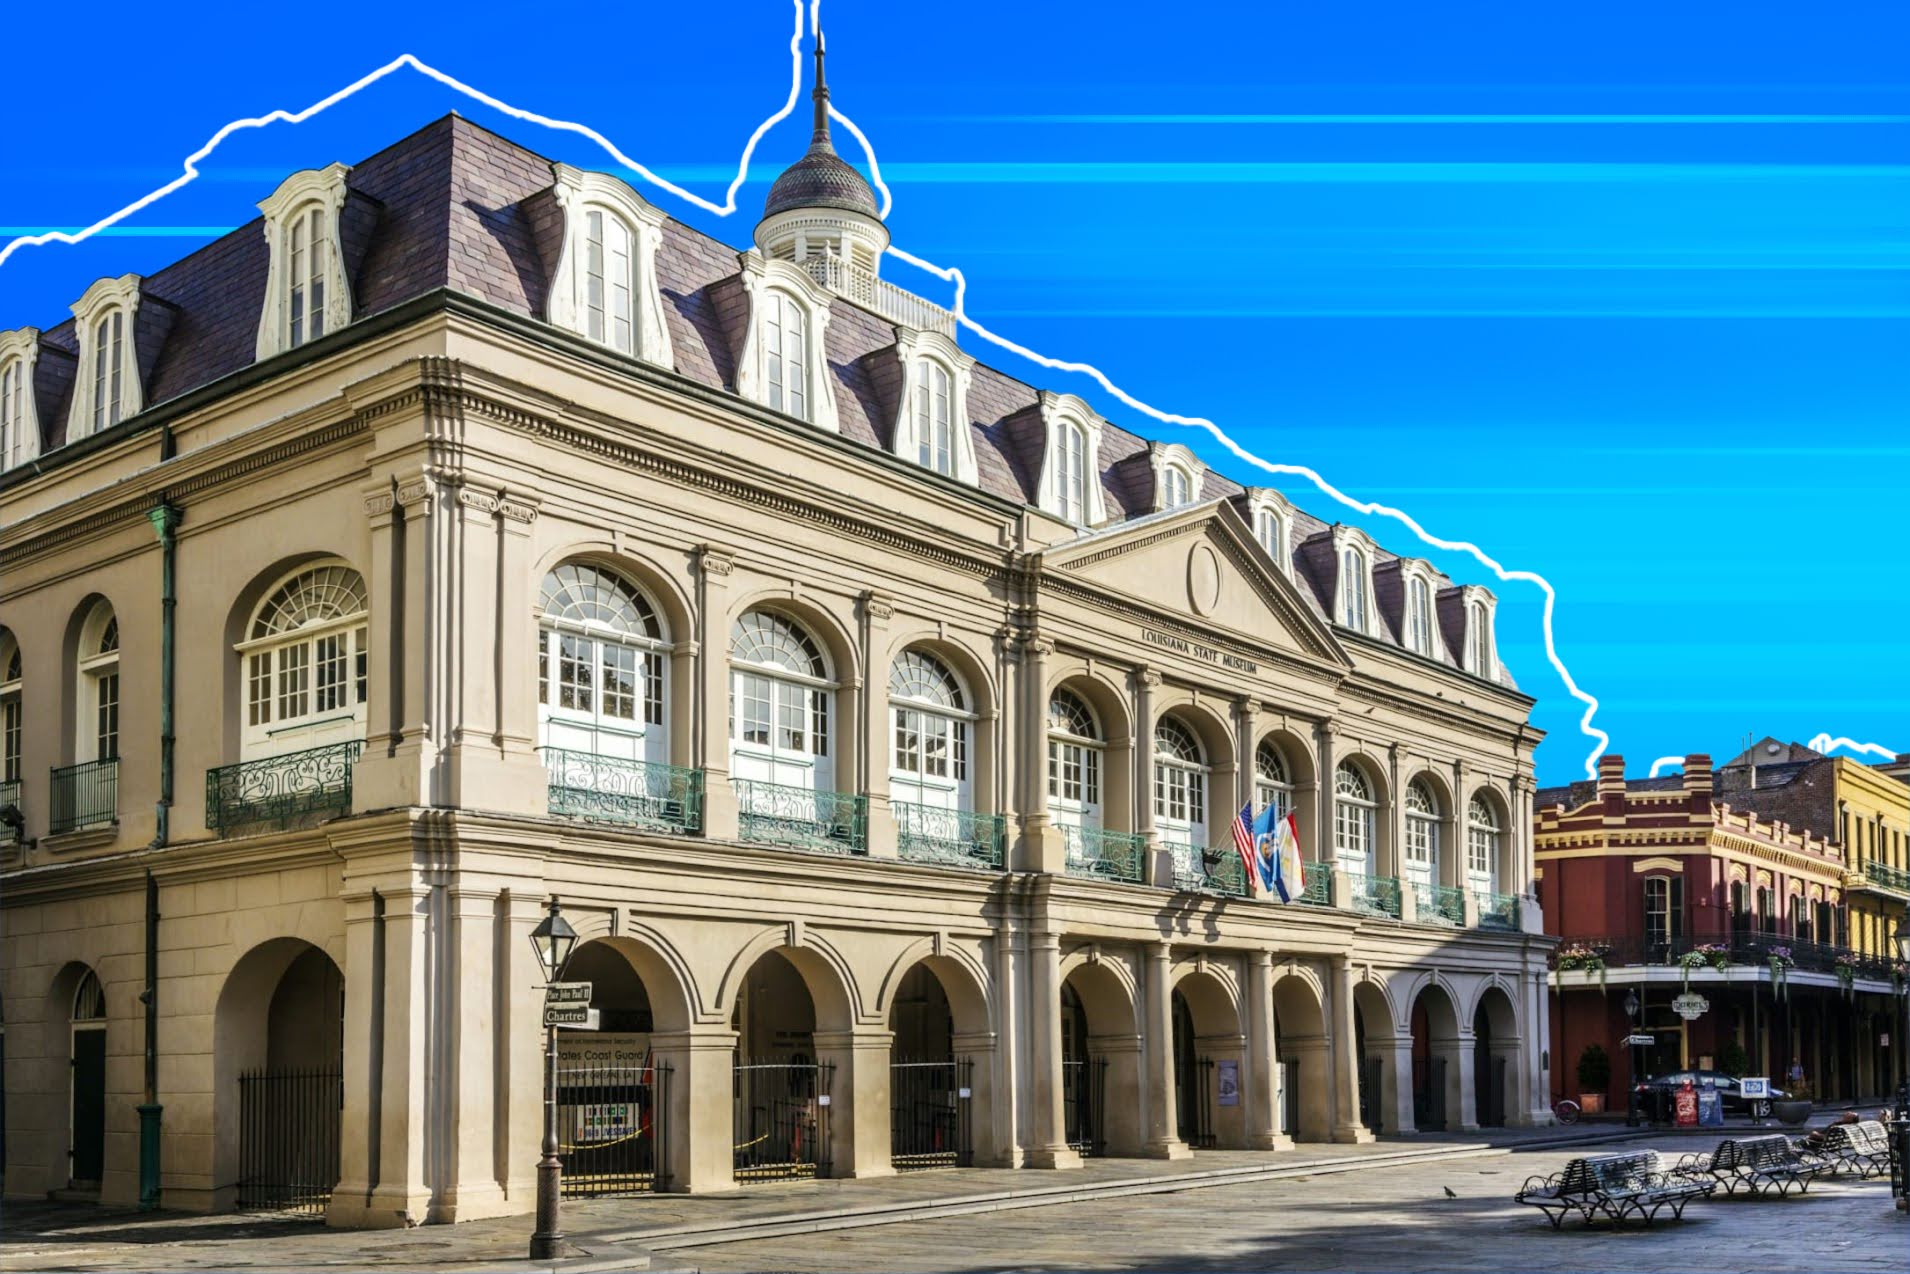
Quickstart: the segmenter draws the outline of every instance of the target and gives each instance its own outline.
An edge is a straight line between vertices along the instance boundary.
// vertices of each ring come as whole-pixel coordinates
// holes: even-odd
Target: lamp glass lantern
[[[577,932],[561,914],[557,900],[553,897],[547,914],[531,932],[530,940],[548,981],[554,981],[564,968],[577,941]]]
[[[1633,1019],[1637,1017],[1640,1007],[1640,1003],[1635,990],[1628,988],[1623,1004],[1628,1017]]]

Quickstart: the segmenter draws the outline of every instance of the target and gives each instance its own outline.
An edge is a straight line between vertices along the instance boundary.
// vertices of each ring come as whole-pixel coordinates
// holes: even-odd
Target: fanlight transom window
[[[969,786],[969,723],[972,719],[961,685],[949,667],[925,651],[905,650],[892,664],[888,683],[893,741],[891,764],[891,795],[894,800],[943,808],[967,808]]]
[[[1094,713],[1079,696],[1064,688],[1053,692],[1049,706],[1048,747],[1048,792],[1050,813],[1059,822],[1072,825],[1100,826],[1101,766],[1105,743]]]
[[[1294,810],[1293,785],[1290,768],[1279,748],[1270,738],[1262,741],[1256,750],[1255,761],[1255,797],[1257,806],[1275,809],[1275,819],[1283,819]]]
[[[1375,838],[1377,804],[1370,784],[1361,769],[1351,762],[1344,762],[1335,771],[1335,856],[1344,870],[1370,874],[1373,870],[1376,847]]]
[[[260,606],[239,649],[244,662],[247,706],[242,745],[248,756],[271,755],[340,742],[362,736],[368,686],[368,599],[362,576],[345,564],[325,564],[298,572],[273,589]]]
[[[832,785],[830,727],[834,686],[828,681],[828,666],[816,641],[795,621],[777,612],[753,610],[738,618],[732,626],[730,650],[732,763],[738,778],[826,790]]]
[[[1409,872],[1421,880],[1430,880],[1435,874],[1439,856],[1439,807],[1435,797],[1423,781],[1415,780],[1406,789],[1405,861]]]
[[[668,649],[655,609],[635,586],[615,573],[590,563],[563,563],[546,575],[540,594],[539,693],[541,736],[545,746],[628,759],[669,760],[665,737],[665,663]]]
[[[1467,868],[1472,888],[1488,891],[1495,889],[1500,842],[1502,829],[1495,807],[1481,796],[1475,796],[1468,802],[1467,821]]]
[[[105,998],[102,986],[96,974],[89,968],[82,976],[75,990],[72,1006],[71,1020],[74,1024],[104,1022],[107,1016]]]

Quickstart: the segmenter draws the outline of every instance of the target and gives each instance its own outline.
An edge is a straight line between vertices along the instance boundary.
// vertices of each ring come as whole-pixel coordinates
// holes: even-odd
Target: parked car
[[[1634,1086],[1641,1110],[1652,1111],[1658,1101],[1664,1104],[1658,1108],[1669,1112],[1673,1097],[1682,1084],[1688,1082],[1701,1091],[1707,1078],[1713,1083],[1720,1095],[1722,1110],[1727,1114],[1749,1114],[1757,1118],[1770,1118],[1772,1101],[1785,1100],[1789,1094],[1775,1087],[1769,1088],[1770,1098],[1752,1101],[1742,1097],[1738,1078],[1719,1071],[1694,1069],[1672,1072],[1641,1081]]]

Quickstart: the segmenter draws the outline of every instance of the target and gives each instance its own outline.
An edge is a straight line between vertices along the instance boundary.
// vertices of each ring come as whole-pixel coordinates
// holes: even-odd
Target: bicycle
[[[1556,1120],[1561,1124],[1571,1125],[1577,1122],[1582,1112],[1579,1103],[1568,1098],[1559,1100],[1552,1108],[1552,1112]]]

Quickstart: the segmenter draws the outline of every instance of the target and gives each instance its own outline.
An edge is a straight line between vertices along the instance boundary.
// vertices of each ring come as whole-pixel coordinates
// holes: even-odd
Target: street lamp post
[[[1639,1081],[1638,1046],[1632,1041],[1636,1034],[1637,1017],[1641,1006],[1635,989],[1627,988],[1624,1006],[1628,1019],[1627,1041],[1631,1063],[1628,1087],[1628,1100],[1627,1123],[1628,1127],[1638,1127],[1640,1120],[1638,1085]]]
[[[1895,944],[1898,960],[1910,966],[1910,902],[1906,902],[1904,914],[1898,921]],[[1904,1077],[1900,1084],[1896,1098],[1896,1114],[1900,1120],[1910,1119],[1910,1060],[1904,1062]],[[1897,1054],[1900,1059],[1910,1059],[1910,983],[1903,988],[1902,999],[1904,1012],[1903,1025],[1906,1033],[1900,1038]],[[1906,1170],[1910,1172],[1910,1162],[1906,1162]]]
[[[560,1207],[561,1166],[556,1115],[556,1027],[546,1025],[544,1120],[542,1155],[537,1166],[536,1228],[529,1243],[529,1259],[547,1261],[569,1254],[570,1249],[561,1232]],[[562,917],[557,897],[551,897],[548,913],[529,936],[548,983],[559,980],[578,938],[575,929]]]

